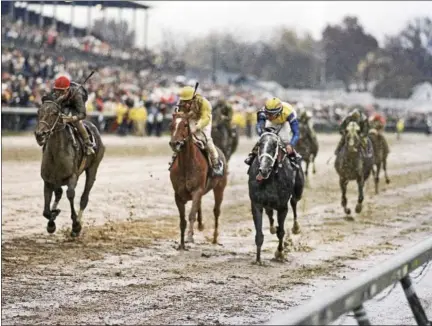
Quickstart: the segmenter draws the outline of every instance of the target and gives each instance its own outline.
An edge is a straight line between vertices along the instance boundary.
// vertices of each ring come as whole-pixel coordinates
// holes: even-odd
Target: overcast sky
[[[429,15],[432,19],[432,1],[140,1],[145,4],[149,4],[152,8],[149,12],[149,26],[148,43],[150,47],[154,47],[162,41],[164,29],[170,31],[175,37],[186,38],[202,35],[214,30],[227,31],[232,31],[245,39],[264,39],[274,27],[285,26],[293,28],[300,32],[309,31],[316,39],[320,38],[321,32],[327,23],[337,24],[347,14],[356,15],[367,31],[377,37],[378,41],[382,42],[385,34],[394,34],[400,31],[408,21],[415,17]],[[87,26],[87,8],[76,7],[75,24],[81,27]],[[143,45],[144,39],[144,13],[140,11],[137,15],[138,44]],[[70,9],[59,5],[57,13],[58,19],[70,22]],[[105,14],[109,17],[119,17],[119,11],[110,8]],[[124,10],[123,17],[132,23],[132,10]],[[92,11],[92,18],[102,17],[102,12],[95,7]],[[45,6],[44,13],[51,16],[54,11],[49,6]]]

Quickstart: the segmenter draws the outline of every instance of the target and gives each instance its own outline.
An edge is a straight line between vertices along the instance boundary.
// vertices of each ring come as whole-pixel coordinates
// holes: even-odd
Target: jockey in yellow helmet
[[[220,158],[211,136],[212,124],[212,107],[209,101],[201,95],[195,92],[194,88],[190,86],[184,86],[179,93],[179,104],[178,111],[190,114],[190,118],[191,132],[197,136],[197,138],[201,139],[200,135],[204,135],[204,140],[210,155],[214,176],[223,176],[223,164]],[[171,164],[171,166],[176,157],[176,153],[173,153]]]
[[[266,126],[274,127],[278,130],[282,129],[286,122],[288,122],[292,132],[292,136],[291,140],[281,138],[286,145],[286,150],[289,155],[290,159],[294,160],[294,163],[299,164],[302,157],[294,150],[294,147],[297,143],[299,139],[299,127],[296,113],[293,107],[287,102],[283,102],[278,98],[272,98],[267,100],[263,109],[259,110],[257,114],[257,133],[261,136]],[[257,154],[257,144],[256,144],[245,161],[246,164],[251,165]]]

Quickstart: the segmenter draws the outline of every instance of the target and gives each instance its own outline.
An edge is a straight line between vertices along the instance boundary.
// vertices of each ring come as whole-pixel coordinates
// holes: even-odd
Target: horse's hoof
[[[47,225],[47,232],[51,234],[55,232],[56,230],[56,225],[54,221],[49,221]]]
[[[296,222],[292,228],[292,233],[295,234],[300,234],[301,232],[301,230],[298,223]]]
[[[390,179],[386,179],[386,184],[390,184]]]
[[[53,218],[51,211],[44,211],[43,214],[43,216],[47,219],[51,221]]]
[[[198,226],[198,230],[201,231],[203,231],[205,229],[204,224],[199,224]]]
[[[81,231],[82,227],[80,223],[73,223],[72,228],[71,235],[72,237],[76,237],[79,236],[79,235]]]
[[[61,210],[59,209],[53,209],[55,210],[51,210],[51,214],[52,218],[55,218],[60,214]]]
[[[362,204],[357,204],[355,210],[356,213],[360,213],[362,210]]]
[[[271,226],[270,229],[270,233],[272,234],[276,234],[276,227],[275,226]]]
[[[350,208],[346,208],[345,211],[346,214],[349,215],[351,214],[351,209]]]
[[[178,251],[188,251],[188,250],[185,245],[181,245],[181,243],[177,248]]]
[[[283,252],[278,250],[276,250],[275,253],[275,260],[281,262],[283,262],[285,260],[285,256]]]
[[[255,265],[260,266],[265,266],[265,265],[261,260],[257,261],[259,260],[255,261],[251,264]]]
[[[194,243],[194,239],[193,236],[188,236],[185,242],[188,243]]]

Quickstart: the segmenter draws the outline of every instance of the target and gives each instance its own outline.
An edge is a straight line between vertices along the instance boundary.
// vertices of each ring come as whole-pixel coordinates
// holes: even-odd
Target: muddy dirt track
[[[292,235],[289,243],[286,263],[272,261],[277,244],[276,235],[270,235],[267,218],[264,223],[263,267],[252,264],[255,258],[254,231],[247,188],[246,165],[242,162],[253,141],[241,138],[238,152],[231,158],[229,181],[222,206],[219,245],[212,245],[210,240],[213,229],[213,197],[210,192],[203,200],[204,232],[199,232],[195,226],[195,241],[187,252],[178,252],[179,221],[167,169],[170,153],[166,139],[103,136],[108,151],[98,174],[84,218],[85,223],[81,237],[75,240],[69,238],[71,224],[69,206],[65,194],[59,206],[62,211],[57,220],[57,231],[53,236],[46,233],[46,219],[42,216],[43,202],[43,185],[40,175],[40,151],[32,137],[7,137],[2,141],[2,324],[244,324],[265,322],[277,311],[286,310],[301,303],[330,284],[348,278],[381,259],[431,235],[432,229],[432,141],[424,135],[405,134],[399,142],[394,135],[388,135],[391,150],[388,165],[391,184],[381,183],[381,194],[374,196],[372,179],[368,181],[363,212],[350,221],[346,219],[340,206],[340,191],[333,163],[325,164],[336,146],[337,135],[319,135],[321,149],[317,161],[317,174],[311,176],[299,208],[300,235]],[[357,194],[356,183],[349,183],[348,204],[354,209]],[[292,214],[290,210],[286,224],[287,231],[292,227]],[[81,177],[76,195],[81,196],[84,181]]]

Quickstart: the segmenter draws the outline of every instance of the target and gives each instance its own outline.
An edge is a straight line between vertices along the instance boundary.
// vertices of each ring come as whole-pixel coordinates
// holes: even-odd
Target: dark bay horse
[[[315,161],[319,148],[318,144],[313,141],[307,130],[307,126],[304,122],[300,122],[299,125],[300,137],[298,142],[295,148],[298,153],[302,156],[302,160],[306,163],[305,174],[306,178],[308,175],[309,164],[312,163],[312,173],[315,174],[316,172]]]
[[[264,236],[262,230],[262,218],[264,208],[270,220],[270,230],[272,234],[276,233],[279,241],[277,249],[275,253],[275,258],[279,260],[284,260],[283,247],[283,239],[285,234],[284,225],[288,210],[288,200],[293,210],[294,219],[292,231],[295,235],[301,232],[297,219],[297,203],[301,198],[304,186],[304,176],[301,166],[296,172],[293,168],[290,163],[279,136],[275,133],[267,128],[260,138],[258,155],[251,165],[248,172],[249,178],[248,184],[249,188],[249,195],[251,202],[251,208],[256,231],[255,242],[257,247],[256,262],[261,264],[261,248],[264,240]],[[274,229],[273,210],[277,210],[277,218],[278,226]]]
[[[216,146],[220,148],[224,154],[227,161],[228,161],[232,155],[236,150],[238,145],[239,137],[236,126],[231,130],[221,121],[214,120],[212,127],[212,137],[214,142]]]
[[[81,223],[83,213],[88,204],[89,194],[95,181],[98,168],[100,163],[104,157],[105,147],[102,142],[100,135],[96,127],[88,121],[83,121],[93,139],[95,146],[95,155],[86,156],[84,144],[69,124],[63,123],[61,107],[61,99],[55,100],[48,96],[44,96],[42,104],[38,110],[38,120],[35,135],[37,143],[43,147],[43,151],[41,167],[41,176],[44,182],[44,205],[43,216],[48,219],[47,232],[54,233],[56,229],[55,220],[60,211],[57,207],[63,193],[62,186],[67,186],[66,194],[69,201],[71,209],[72,229],[71,236],[78,236],[82,228]],[[84,170],[86,174],[86,178],[85,187],[80,202],[80,209],[77,215],[74,205],[75,191],[79,177]],[[55,199],[52,207],[50,208],[53,192],[55,196]]]
[[[378,132],[375,128],[371,128],[369,132],[369,137],[371,140],[374,152],[374,166],[376,167],[376,171],[372,168],[372,173],[374,177],[375,185],[375,193],[378,194],[379,192],[379,177],[381,166],[382,165],[384,172],[387,185],[391,182],[387,174],[387,157],[389,153],[388,147],[385,143],[386,141],[383,135]]]
[[[193,243],[194,227],[194,223],[197,215],[198,224],[198,228],[201,232],[204,228],[202,221],[201,200],[203,196],[211,190],[213,190],[215,203],[213,211],[215,220],[215,225],[213,239],[213,244],[217,244],[218,234],[218,227],[221,205],[225,188],[227,183],[227,169],[225,168],[225,172],[223,176],[219,177],[212,176],[210,172],[211,169],[207,158],[203,151],[204,145],[195,139],[190,129],[189,119],[188,114],[180,113],[173,113],[173,120],[171,126],[171,139],[169,143],[172,149],[178,154],[170,169],[170,178],[175,194],[175,200],[180,216],[180,224],[181,238],[178,250],[185,250],[185,239],[184,239],[187,222],[185,216],[185,206],[188,201],[192,200],[192,206],[189,215],[188,241]],[[217,149],[225,167],[227,166],[225,158],[221,151],[218,147]]]
[[[355,122],[350,122],[346,128],[344,139],[344,144],[340,152],[337,154],[335,162],[335,168],[339,176],[339,181],[342,194],[342,200],[341,204],[346,214],[350,214],[351,210],[347,206],[347,200],[346,195],[348,182],[356,179],[358,187],[358,201],[355,209],[356,213],[360,213],[362,209],[362,203],[364,199],[364,185],[370,174],[373,166],[373,156],[368,157],[362,148],[361,143],[361,137],[359,133],[360,129],[359,125]]]

